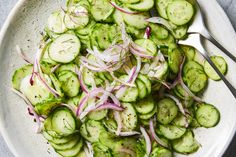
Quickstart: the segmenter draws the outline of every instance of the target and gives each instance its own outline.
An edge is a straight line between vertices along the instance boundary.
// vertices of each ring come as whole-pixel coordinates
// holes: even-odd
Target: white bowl
[[[46,140],[40,135],[35,133],[35,124],[27,112],[27,107],[22,100],[10,91],[11,81],[11,75],[15,69],[24,63],[17,54],[15,48],[17,44],[23,49],[26,54],[33,57],[40,39],[40,31],[42,31],[48,16],[52,11],[64,4],[61,0],[20,0],[10,14],[2,29],[0,36],[0,91],[0,97],[1,101],[0,106],[0,129],[9,147],[16,157],[42,157],[57,156],[46,142]],[[197,129],[195,132],[197,140],[202,144],[202,146],[197,153],[189,155],[193,157],[218,157],[222,155],[228,146],[235,132],[236,126],[236,101],[223,83],[210,81],[208,88],[204,95],[204,100],[217,106],[221,113],[221,121],[217,127],[210,129]],[[215,0],[199,0],[201,6],[204,11],[207,18],[207,23],[210,30],[223,45],[234,54],[236,54],[236,37],[235,32],[227,17]],[[219,54],[219,53],[225,57],[228,63],[229,69],[227,76],[236,88],[236,64],[234,63],[227,57],[213,46],[209,44],[207,44],[208,49],[211,54]],[[52,152],[49,155],[48,151]]]

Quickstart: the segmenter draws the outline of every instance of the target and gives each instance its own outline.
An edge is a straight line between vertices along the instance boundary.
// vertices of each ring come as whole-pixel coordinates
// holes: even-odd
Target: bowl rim
[[[0,47],[2,47],[4,38],[7,32],[11,22],[18,12],[19,12],[23,5],[27,0],[18,0],[14,6],[11,10],[4,23],[0,31]],[[11,140],[10,139],[10,135],[9,137],[8,133],[4,127],[2,120],[0,120],[0,134],[1,134],[9,149],[13,154],[16,157],[20,157],[15,148]],[[220,12],[223,17],[223,18],[228,26],[229,27],[235,32],[235,30],[233,27],[231,22],[223,9],[219,4],[217,1],[213,1],[210,3],[214,3],[217,8],[216,9]],[[235,123],[233,127],[233,130],[230,135],[226,143],[222,149],[222,151],[217,155],[220,157],[225,153],[231,142],[236,132],[236,120]]]

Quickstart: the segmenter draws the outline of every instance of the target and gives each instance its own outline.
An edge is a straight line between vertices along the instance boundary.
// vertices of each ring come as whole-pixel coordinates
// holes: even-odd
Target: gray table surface
[[[225,11],[229,17],[235,29],[236,29],[236,0],[217,0]],[[7,16],[12,8],[18,0],[0,0],[0,28],[1,28]],[[12,153],[10,152],[1,135],[0,133],[0,157],[13,157]],[[236,149],[233,148],[236,148],[236,136],[233,141],[231,143],[229,147],[224,156],[225,157],[235,157],[236,155]]]

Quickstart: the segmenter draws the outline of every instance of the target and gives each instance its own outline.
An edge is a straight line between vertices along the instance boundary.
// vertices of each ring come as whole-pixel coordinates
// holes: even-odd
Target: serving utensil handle
[[[225,48],[213,37],[209,31],[205,28],[200,34],[205,38],[207,39],[214,45],[224,53],[235,62],[236,62],[236,56],[235,56]]]

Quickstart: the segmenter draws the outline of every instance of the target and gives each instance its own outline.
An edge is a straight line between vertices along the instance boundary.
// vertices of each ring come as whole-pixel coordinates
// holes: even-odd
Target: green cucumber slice
[[[60,34],[66,32],[67,29],[64,23],[64,19],[63,21],[65,14],[65,12],[61,10],[57,11],[56,11],[51,14],[48,19],[47,24],[47,29],[55,33]]]
[[[172,142],[173,149],[177,152],[183,154],[189,154],[195,152],[199,149],[200,145],[195,139],[193,133],[191,131],[187,131],[181,138],[174,140]]]
[[[21,67],[16,70],[15,71],[12,77],[12,87],[16,89],[16,90],[20,90],[21,81],[26,77],[26,76],[31,74],[33,70],[33,66],[30,64],[28,65],[26,65]]]
[[[217,67],[224,76],[227,72],[227,64],[224,58],[220,56],[212,56],[210,57],[213,62]],[[211,79],[217,81],[222,79],[219,76],[207,61],[205,61],[204,64],[204,70],[208,77],[211,78]]]
[[[81,150],[83,146],[83,139],[79,140],[79,141],[75,146],[70,149],[66,150],[60,150],[56,151],[56,152],[64,157],[73,157],[77,155]]]
[[[153,96],[149,96],[149,97],[139,100],[134,106],[137,112],[141,114],[147,114],[151,112],[151,110],[152,112],[155,106],[154,101],[152,97]]]
[[[51,59],[57,62],[64,63],[68,63],[74,60],[78,55],[80,51],[80,47],[81,47],[80,41],[77,36],[76,36],[72,34],[62,34],[53,41],[49,48],[49,55]]]
[[[131,4],[127,4],[126,6],[131,9],[139,11],[147,11],[151,9],[154,5],[154,0],[141,0],[141,2]]]
[[[136,112],[132,104],[128,103],[122,103],[122,107],[125,109],[121,112],[120,113],[120,114],[123,126],[122,129],[122,131],[131,131],[135,129],[137,127],[138,119]]]
[[[167,6],[167,11],[166,9],[167,15],[169,20],[176,25],[183,25],[188,23],[192,18],[194,14],[194,9],[192,5],[192,4],[185,0],[176,0],[172,2]]]
[[[156,0],[156,8],[160,16],[166,19],[168,19],[168,17],[166,11],[167,6],[174,0]]]
[[[76,121],[73,115],[70,110],[64,107],[60,107],[62,108],[58,108],[53,112],[51,122],[52,128],[56,133],[60,135],[65,136],[72,134],[76,131],[77,127],[76,125]]]
[[[157,121],[162,124],[167,124],[171,123],[173,119],[177,116],[178,112],[178,107],[176,105],[175,101],[169,98],[164,98],[160,100],[157,105]]]
[[[204,103],[200,104],[199,105],[199,106],[196,111],[196,118],[199,124],[204,127],[206,128],[210,128],[215,126],[219,123],[220,119],[220,113],[217,108],[212,105]]]
[[[94,5],[91,5],[91,13],[93,17],[96,21],[103,21],[107,20],[112,13],[113,13],[114,9],[114,7],[110,4],[108,0],[93,0],[92,3]]]

